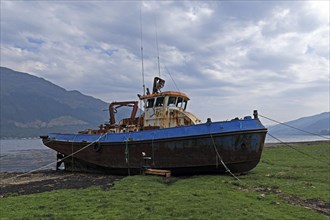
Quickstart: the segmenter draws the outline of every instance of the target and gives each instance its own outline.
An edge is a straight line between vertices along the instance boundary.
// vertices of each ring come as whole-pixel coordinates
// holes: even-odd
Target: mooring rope
[[[301,151],[289,144],[284,142],[272,135],[268,132],[267,135],[268,135],[280,142],[280,143],[285,145],[289,147],[306,156],[316,160],[327,165],[330,165],[328,162],[321,160],[318,158],[312,156],[302,151]]]
[[[259,114],[260,117],[267,119],[274,122],[288,127],[305,133],[316,136],[323,138],[327,140],[330,140],[330,138],[312,132],[306,131],[302,129],[292,126],[282,122],[280,122],[276,120],[270,118],[266,116],[261,115]],[[329,165],[329,163],[321,160],[310,155],[295,148],[291,145],[287,143],[286,143],[268,132],[267,131],[267,135],[268,135],[278,141],[282,144],[283,144],[289,147],[306,156],[316,160],[322,163]]]
[[[128,143],[130,140],[130,133],[129,131],[128,136],[124,141],[125,141],[125,158],[127,166],[128,172],[128,176],[130,176],[130,164],[129,149]]]
[[[330,140],[330,138],[328,137],[326,137],[322,135],[311,132],[306,131],[296,127],[289,125],[285,123],[281,122],[278,121],[265,116],[259,114],[260,117],[264,118],[279,124],[286,126],[299,131],[312,135],[320,137],[325,139]]]
[[[95,141],[92,142],[80,149],[65,157],[60,160],[61,161],[63,161],[68,158],[71,157],[76,154],[89,147],[100,140],[101,138],[108,134],[109,133],[105,133],[101,135],[100,134],[100,138],[99,136]]]
[[[63,161],[68,158],[71,157],[76,154],[89,147],[100,140],[103,137],[109,133],[105,133],[99,136],[96,140],[88,144],[82,148],[78,150],[67,156],[66,156],[60,160],[61,161]],[[17,178],[34,172],[39,171],[50,166],[50,165],[54,165],[55,163],[59,162],[59,161],[55,161],[39,168],[32,170],[28,172],[5,179],[2,180],[8,180]],[[55,140],[50,140],[52,141],[46,142],[47,143],[48,143]]]
[[[71,148],[71,152],[73,155],[73,150],[75,138],[76,138],[77,134],[75,134],[72,140]],[[71,172],[73,172],[74,163],[74,159],[75,158],[71,157],[71,165],[72,163],[71,168]],[[62,159],[58,162],[62,162],[63,160]]]
[[[226,170],[226,172],[230,173],[233,177],[239,181],[241,181],[236,175],[232,173],[228,167],[227,167],[217,149],[217,147],[212,134],[210,131],[210,134],[213,144],[214,149],[218,157],[219,157],[220,161]]]

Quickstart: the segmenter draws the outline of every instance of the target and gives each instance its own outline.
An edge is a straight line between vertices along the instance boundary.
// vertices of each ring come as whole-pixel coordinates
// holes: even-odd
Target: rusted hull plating
[[[208,134],[176,138],[165,138],[152,140],[134,141],[117,142],[113,143],[110,142],[94,143],[85,149],[78,151],[91,143],[86,142],[60,141],[47,138],[42,138],[45,145],[67,156],[72,154],[78,152],[64,161],[66,170],[85,171],[98,171],[116,174],[136,174],[140,173],[143,167],[149,167],[157,169],[166,169],[171,170],[173,175],[185,174],[208,173],[222,173],[226,171],[221,162],[221,158],[231,172],[238,173],[246,172],[254,168],[259,163],[263,148],[267,129],[257,129],[255,130]]]

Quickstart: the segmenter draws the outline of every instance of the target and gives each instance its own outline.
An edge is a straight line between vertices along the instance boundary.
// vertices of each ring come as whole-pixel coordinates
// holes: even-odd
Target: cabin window
[[[176,97],[169,97],[168,104],[168,106],[173,106],[171,107],[175,106],[176,102]]]
[[[152,108],[154,105],[154,98],[150,99],[148,99],[147,102],[147,104],[146,108]]]
[[[176,106],[182,108],[183,100],[183,98],[179,97],[178,96],[178,100]]]
[[[183,107],[184,110],[186,110],[188,100],[184,100]]]
[[[164,105],[164,97],[158,97],[156,101],[156,103],[155,107],[160,107]]]

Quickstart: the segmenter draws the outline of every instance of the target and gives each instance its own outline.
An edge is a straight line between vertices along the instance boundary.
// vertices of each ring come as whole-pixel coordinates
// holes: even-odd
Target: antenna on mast
[[[142,68],[142,73],[143,89],[143,94],[144,96],[146,92],[145,92],[146,90],[145,85],[144,72],[143,51],[143,36],[142,31],[143,33],[142,28],[142,3],[141,1],[140,10],[140,31],[141,47],[141,52]]]
[[[157,25],[157,21],[155,16],[155,30],[156,38],[157,52],[158,66],[158,70],[159,76],[160,78],[160,62],[159,51],[158,40]]]

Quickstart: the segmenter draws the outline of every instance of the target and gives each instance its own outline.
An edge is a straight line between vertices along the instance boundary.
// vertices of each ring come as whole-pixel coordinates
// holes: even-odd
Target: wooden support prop
[[[169,170],[153,169],[147,169],[145,172],[146,175],[154,175],[165,176],[167,178],[171,176],[171,171]]]

